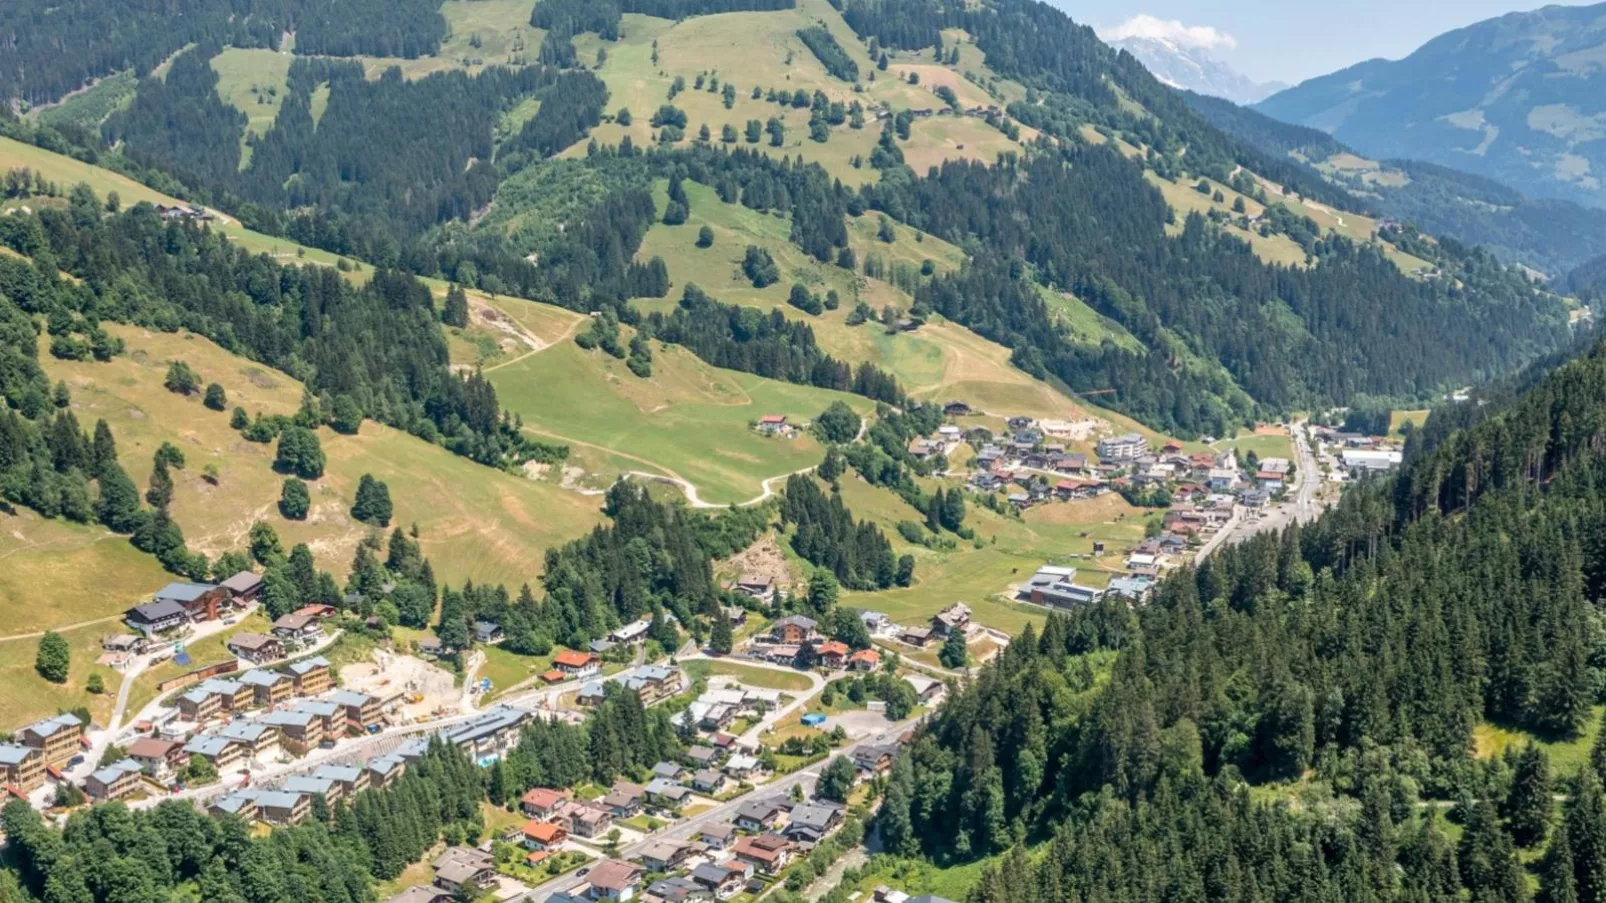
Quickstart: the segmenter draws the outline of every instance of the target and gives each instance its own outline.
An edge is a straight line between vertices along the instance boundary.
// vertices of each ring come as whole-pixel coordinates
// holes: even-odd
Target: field
[[[800,693],[808,691],[812,686],[811,680],[801,674],[792,674],[768,668],[757,667],[724,660],[698,660],[686,663],[686,670],[693,679],[713,675],[723,675],[733,677],[748,686],[785,692]]]
[[[99,196],[104,197],[111,192],[116,192],[125,206],[140,202],[156,204],[179,205],[183,201],[159,192],[120,174],[5,137],[0,137],[0,170],[26,168],[40,173],[66,190],[79,183],[85,183]],[[284,262],[301,262],[335,266],[340,258],[332,253],[299,245],[294,242],[261,234],[245,228],[230,217],[220,215],[211,225],[243,247],[255,253],[265,253]],[[366,279],[366,268],[346,274],[356,282]]]
[[[288,75],[292,56],[264,48],[254,49],[228,48],[210,60],[211,67],[219,76],[217,91],[221,99],[244,112],[248,118],[245,134],[241,138],[242,153],[240,166],[243,170],[248,164],[252,148],[247,140],[251,135],[260,136],[270,130],[288,92]]]
[[[1078,582],[1102,587],[1121,562],[1120,550],[1135,545],[1144,535],[1145,513],[1112,493],[1090,500],[1049,504],[1028,510],[1022,520],[998,514],[972,503],[967,508],[966,525],[974,530],[981,546],[959,540],[954,550],[938,551],[908,543],[895,531],[898,521],[921,521],[920,516],[890,491],[871,486],[852,476],[842,479],[843,498],[857,519],[873,519],[887,534],[897,554],[912,553],[916,558],[916,583],[910,587],[868,592],[844,592],[843,604],[886,613],[895,623],[917,623],[958,600],[971,606],[978,623],[1013,634],[1029,623],[1041,623],[1045,610],[1008,600],[1009,586],[1023,582],[1044,563],[1071,564],[1079,568]],[[1105,541],[1107,556],[1099,561],[1092,558],[1092,542]]]
[[[1525,743],[1534,742],[1548,755],[1552,776],[1566,778],[1588,763],[1591,750],[1599,733],[1603,706],[1594,706],[1584,722],[1584,728],[1580,736],[1571,740],[1555,741],[1538,738],[1518,729],[1512,729],[1486,722],[1476,725],[1473,733],[1475,754],[1481,759],[1489,759],[1504,753],[1508,747],[1515,745],[1519,748]]]
[[[818,442],[805,434],[792,438],[763,437],[750,427],[764,414],[785,414],[794,421],[811,419],[839,397],[865,413],[870,406],[866,399],[710,367],[681,348],[654,343],[653,376],[642,380],[601,350],[586,352],[571,341],[561,341],[546,349],[487,371],[504,406],[521,415],[527,430],[542,438],[588,446],[641,469],[692,483],[703,501],[720,504],[746,500],[764,492],[763,481],[816,465],[824,452]]]
[[[360,57],[368,79],[377,79],[387,68],[398,67],[407,79],[421,78],[437,72],[461,70],[473,75],[491,65],[519,65],[534,61],[544,35],[542,30],[530,26],[529,21],[536,0],[445,0],[440,9],[447,22],[448,34],[436,55],[412,59],[377,57]]]
[[[1415,409],[1413,410],[1394,410],[1391,414],[1388,432],[1392,435],[1403,434],[1406,424],[1410,424],[1412,429],[1419,428],[1424,425],[1430,413],[1429,409]]]
[[[116,631],[113,625],[96,625],[60,631],[70,646],[70,667],[68,683],[61,685],[48,683],[34,671],[37,641],[31,638],[0,641],[0,730],[12,731],[32,721],[78,706],[87,706],[94,720],[101,723],[109,716],[121,677],[116,671],[95,665],[103,636]],[[100,672],[107,692],[100,694],[90,694],[84,689],[89,674]]]
[[[72,125],[94,130],[114,111],[121,108],[131,101],[137,87],[137,79],[130,69],[100,79],[92,86],[75,92],[54,105],[34,108],[30,113],[42,123],[53,126]]]
[[[120,616],[138,592],[157,589],[170,578],[152,557],[133,548],[126,537],[110,534],[97,525],[79,525],[60,520],[47,520],[24,508],[12,513],[0,513],[0,612],[4,612],[4,635],[14,635]],[[115,632],[115,624],[107,623],[102,632]]]
[[[204,380],[222,383],[232,405],[266,413],[293,413],[299,405],[303,387],[288,376],[234,356],[198,335],[149,333],[136,328],[107,324],[128,346],[126,353],[107,363],[62,361],[40,354],[51,379],[64,379],[72,390],[76,415],[87,430],[101,417],[113,427],[124,467],[141,488],[148,481],[154,450],[167,440],[186,453],[186,468],[174,472],[176,491],[172,509],[192,548],[210,555],[243,546],[252,521],[263,520],[276,528],[285,544],[308,542],[322,567],[343,574],[359,541],[370,529],[347,516],[361,474],[370,473],[390,486],[397,525],[419,524],[421,546],[443,579],[454,583],[467,579],[518,584],[537,577],[544,549],[583,533],[600,519],[596,501],[553,485],[498,472],[370,420],[356,437],[318,431],[328,459],[326,476],[312,483],[313,510],[305,522],[286,521],[276,509],[282,476],[270,470],[274,447],[247,442],[228,426],[228,415],[167,391],[162,385],[168,361],[185,360]],[[140,581],[124,583],[124,598],[151,591],[161,584],[142,574]],[[219,480],[214,486],[201,476],[204,465],[216,465]]]
[[[1229,448],[1236,449],[1241,456],[1253,450],[1258,458],[1277,457],[1293,460],[1294,452],[1292,438],[1284,427],[1264,426],[1252,431],[1242,431],[1238,436],[1219,440],[1211,447],[1218,451],[1224,451]]]
[[[673,101],[688,114],[687,140],[706,124],[716,139],[727,122],[739,128],[748,120],[779,116],[788,128],[782,147],[771,147],[767,139],[756,146],[764,152],[818,162],[846,184],[855,185],[878,179],[876,170],[852,166],[853,156],[868,156],[880,131],[872,117],[861,130],[838,125],[825,143],[808,138],[809,112],[751,97],[753,88],[822,91],[832,100],[887,105],[894,109],[936,109],[945,106],[932,89],[947,83],[965,106],[1003,105],[954,69],[932,63],[929,52],[897,53],[888,72],[877,72],[865,46],[826,0],[801,0],[795,9],[696,16],[676,22],[633,14],[623,16],[620,41],[609,43],[590,33],[574,40],[579,59],[591,63],[604,48],[607,57],[597,71],[610,90],[609,112],[631,109],[633,124],[606,123],[592,134],[599,143],[618,143],[627,133],[638,146],[655,140],[649,114],[667,100],[674,77],[684,77],[688,88]],[[1019,150],[1019,146],[977,117],[933,117],[916,122],[904,152],[918,173],[945,159],[969,158],[992,162],[1000,152]],[[797,29],[822,23],[857,65],[862,93],[831,75],[796,35]],[[712,73],[738,90],[732,109],[725,108],[718,90],[695,90],[695,76],[709,73],[708,60],[722,61]],[[966,46],[959,68],[991,79],[975,49]],[[1024,89],[1000,84],[1006,96],[1024,96]],[[1021,142],[1031,142],[1036,131],[1022,126]],[[565,153],[583,154],[584,140]],[[918,74],[919,85],[907,84],[908,74]]]

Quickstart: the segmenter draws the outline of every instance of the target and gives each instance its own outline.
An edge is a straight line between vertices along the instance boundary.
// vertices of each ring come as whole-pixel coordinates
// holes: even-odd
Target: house
[[[500,642],[504,636],[503,629],[498,623],[484,620],[475,620],[472,626],[475,642],[482,644],[494,644]]]
[[[882,775],[890,772],[897,749],[892,746],[873,745],[855,748],[850,755],[853,762],[857,768],[872,775]]]
[[[325,603],[313,603],[301,607],[291,613],[297,616],[306,617],[321,621],[331,618],[336,614],[335,606]],[[343,601],[349,604],[354,608],[362,602],[363,597],[359,594],[352,594],[345,597]]]
[[[945,416],[955,417],[960,416],[968,416],[971,412],[971,407],[966,403],[957,400],[946,403],[943,409]]]
[[[734,860],[723,864],[703,863],[693,869],[689,876],[690,880],[707,889],[718,899],[728,899],[739,893],[745,883],[751,876],[751,866],[741,860]],[[742,867],[736,868],[739,863]]]
[[[181,606],[191,621],[209,621],[218,619],[222,607],[231,604],[229,591],[213,584],[182,582],[168,583],[153,595],[153,602],[172,602]]]
[[[588,652],[580,652],[572,650],[563,650],[556,655],[553,662],[555,668],[573,677],[584,678],[594,676],[600,671],[600,659],[596,654]]]
[[[699,792],[707,794],[717,794],[723,791],[727,780],[723,772],[710,769],[703,769],[694,774],[692,780],[692,787]]]
[[[774,834],[765,834],[755,837],[742,837],[731,848],[736,857],[751,864],[758,871],[767,874],[774,874],[784,869],[791,861],[795,852],[793,842],[783,836]]]
[[[46,775],[43,757],[37,749],[13,743],[0,744],[0,775],[7,789],[26,794],[43,785]]]
[[[859,617],[868,632],[872,634],[878,634],[888,629],[891,625],[890,619],[885,613],[865,610],[859,612]]]
[[[721,606],[721,610],[727,622],[733,629],[745,625],[748,619],[748,614],[747,610],[738,606]]]
[[[644,665],[624,682],[626,689],[634,693],[646,704],[673,694],[679,691],[682,685],[681,674],[678,669],[652,665]]]
[[[842,667],[851,650],[849,646],[839,641],[832,640],[817,644],[814,649],[814,655],[816,659],[822,666],[832,669],[838,669]]]
[[[1096,451],[1102,462],[1121,462],[1132,461],[1148,452],[1148,441],[1138,433],[1128,433],[1119,436],[1102,439],[1096,444]]]
[[[280,734],[275,726],[256,721],[238,720],[218,730],[216,735],[243,743],[249,754],[255,756],[271,754],[279,748]]]
[[[520,797],[520,808],[523,813],[534,819],[550,819],[571,797],[570,792],[538,787],[528,791]]]
[[[308,711],[272,711],[258,720],[262,723],[270,725],[279,729],[282,748],[298,756],[303,756],[324,741],[324,719],[316,714]]]
[[[497,882],[494,861],[490,854],[470,847],[456,846],[447,849],[434,860],[432,864],[436,872],[435,885],[461,898],[471,898]]]
[[[932,631],[931,627],[904,627],[899,634],[899,639],[906,644],[918,647],[924,647],[931,639]]]
[[[732,755],[725,764],[724,773],[735,780],[744,780],[758,770],[760,763],[756,757],[744,754]]]
[[[684,804],[691,795],[691,790],[677,782],[662,778],[654,778],[644,788],[646,798],[658,806],[670,808],[678,807]]]
[[[644,869],[635,864],[617,859],[606,859],[592,867],[587,877],[590,888],[589,898],[593,900],[610,900],[627,901],[633,899],[638,891]]]
[[[40,751],[46,768],[59,766],[79,754],[85,725],[79,718],[70,713],[63,713],[35,722],[22,729],[18,737],[23,745]]]
[[[786,838],[803,843],[810,844],[818,843],[842,821],[842,811],[840,807],[809,804],[795,807],[791,813],[783,833]]]
[[[310,775],[299,775],[290,777],[285,781],[283,789],[287,792],[296,793],[324,799],[326,803],[332,805],[341,799],[341,788],[334,780]]]
[[[166,740],[153,737],[141,737],[127,747],[127,756],[138,763],[143,771],[157,780],[165,782],[171,779],[175,773],[187,763],[188,758],[184,751],[183,744],[173,740]]]
[[[321,621],[314,616],[295,614],[285,614],[273,622],[272,629],[274,634],[285,639],[300,641],[306,641],[321,636],[323,631]]]
[[[474,758],[483,759],[503,754],[516,745],[520,731],[531,716],[531,712],[503,705],[499,705],[466,722],[443,733],[446,740],[454,744]]]
[[[1154,567],[1158,565],[1158,560],[1155,554],[1143,552],[1134,552],[1127,557],[1126,564],[1127,569],[1133,569],[1150,567]]]
[[[698,834],[697,839],[708,847],[715,850],[723,850],[733,843],[738,835],[736,827],[728,822],[719,822],[709,825],[705,825]]]
[[[779,434],[787,429],[787,419],[786,415],[771,414],[760,417],[757,426],[758,431],[770,435]]]
[[[321,656],[314,657],[290,664],[287,669],[294,681],[294,690],[297,695],[310,696],[320,694],[330,687],[332,679],[329,660]]]
[[[1054,455],[1051,461],[1051,466],[1055,471],[1072,473],[1084,471],[1087,467],[1087,459],[1085,454],[1076,453],[1062,454]]]
[[[294,706],[293,711],[312,715],[320,721],[322,731],[325,737],[331,739],[337,738],[346,732],[345,712],[342,706],[330,700],[316,699],[318,700],[302,700]]]
[[[184,720],[199,723],[207,721],[221,714],[223,706],[221,697],[217,694],[201,688],[196,688],[179,696],[175,702],[177,708]]]
[[[698,745],[688,749],[685,754],[686,760],[695,768],[703,768],[717,764],[721,756],[718,750],[710,746]]]
[[[743,574],[727,587],[735,591],[766,604],[773,602],[775,590],[775,581],[773,577],[767,575],[753,574]]]
[[[254,633],[247,632],[234,635],[226,645],[230,653],[254,663],[261,663],[275,660],[284,657],[284,645],[279,639]]]
[[[380,724],[382,720],[382,704],[379,698],[368,694],[342,689],[331,696],[330,701],[344,708],[347,723],[361,731],[365,731],[371,726]]]
[[[689,877],[676,876],[655,881],[649,885],[643,898],[648,903],[681,903],[707,901],[715,899],[714,892],[695,882]]]
[[[415,886],[387,899],[383,903],[453,903],[454,898],[452,894],[433,886]]]
[[[327,764],[318,768],[313,774],[313,778],[332,781],[339,789],[339,798],[350,799],[358,793],[369,788],[371,784],[371,775],[367,769],[355,766]]]
[[[879,652],[873,649],[862,649],[854,652],[847,658],[845,664],[851,670],[863,672],[873,672],[879,667],[880,659]]]
[[[141,785],[142,768],[139,763],[130,758],[126,758],[94,771],[85,780],[83,789],[91,800],[102,802],[119,799],[136,791]]]
[[[934,701],[942,695],[945,689],[942,683],[933,679],[918,675],[910,674],[903,678],[912,687],[921,703],[928,703]]]
[[[433,660],[448,655],[453,654],[455,650],[447,648],[437,637],[427,636],[416,640],[416,646],[419,654],[427,660]]]
[[[677,763],[665,761],[660,761],[651,770],[654,777],[674,781],[680,780],[685,773],[685,769]]]
[[[746,831],[764,831],[773,827],[784,810],[776,800],[767,800],[761,801],[751,800],[742,804],[737,810],[736,827]]]
[[[646,792],[644,787],[623,781],[617,781],[608,794],[602,798],[601,804],[619,818],[630,817],[640,812],[646,797]]]
[[[1108,595],[1123,597],[1135,603],[1140,603],[1147,600],[1155,585],[1153,581],[1145,578],[1133,577],[1118,577],[1111,579],[1106,591]]]
[[[972,612],[969,606],[962,602],[957,602],[932,616],[931,623],[933,633],[945,637],[954,633],[963,634],[967,632],[971,621]]]
[[[241,792],[223,797],[208,807],[208,813],[214,817],[229,815],[237,816],[246,821],[251,821],[256,819],[259,814],[254,792]]]
[[[942,442],[921,437],[917,437],[910,440],[906,446],[908,453],[917,459],[923,459],[944,451],[945,447]]]
[[[163,601],[146,603],[129,609],[125,615],[125,623],[133,630],[149,638],[169,633],[189,624],[189,617],[183,606],[176,602]]]
[[[188,758],[200,757],[208,761],[218,773],[222,774],[232,770],[244,761],[249,752],[247,745],[235,739],[214,735],[203,735],[192,740],[183,747],[183,753]]]
[[[608,810],[588,801],[564,800],[548,819],[561,826],[574,836],[589,838],[598,836],[607,831],[612,824],[613,816]]]
[[[562,827],[553,823],[532,819],[524,824],[521,830],[522,844],[527,849],[536,851],[549,852],[554,850],[567,840],[568,832]]]
[[[228,592],[231,602],[236,606],[242,607],[260,600],[265,586],[263,577],[250,571],[241,571],[219,584],[220,588]]]
[[[1270,495],[1264,490],[1257,489],[1243,491],[1239,496],[1240,503],[1245,507],[1252,510],[1258,510],[1265,507],[1270,502]]]
[[[606,685],[601,681],[592,681],[583,685],[576,695],[576,703],[584,708],[601,704],[606,699]]]
[[[790,665],[794,664],[801,650],[801,646],[797,644],[779,644],[761,648],[753,653],[759,657],[774,664],[783,664]]]
[[[775,622],[770,633],[777,643],[800,644],[807,642],[816,636],[817,622],[807,617],[799,615],[792,615]]]
[[[251,688],[254,694],[253,704],[258,707],[265,707],[279,704],[290,698],[293,694],[295,686],[294,678],[284,673],[262,669],[254,669],[241,675],[238,679],[239,683]]]
[[[666,872],[678,867],[686,859],[690,852],[690,844],[668,839],[657,839],[648,843],[641,853],[642,863],[648,871],[659,872]]]

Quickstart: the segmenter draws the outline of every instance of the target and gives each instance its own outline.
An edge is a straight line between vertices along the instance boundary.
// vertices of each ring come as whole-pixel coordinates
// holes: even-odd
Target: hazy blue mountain
[[[1203,48],[1189,47],[1162,37],[1130,37],[1108,42],[1112,47],[1128,51],[1161,81],[1173,87],[1227,99],[1240,104],[1256,103],[1287,86],[1278,82],[1263,83],[1254,81],[1213,56]]]

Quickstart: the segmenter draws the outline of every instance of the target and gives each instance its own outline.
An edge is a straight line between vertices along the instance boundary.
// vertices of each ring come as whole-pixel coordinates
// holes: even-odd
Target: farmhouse
[[[154,602],[172,602],[181,606],[192,621],[210,621],[218,618],[222,607],[233,603],[229,591],[217,585],[200,583],[176,582],[168,584],[153,595]]]
[[[316,616],[296,614],[287,614],[282,616],[273,623],[272,630],[274,634],[284,639],[302,641],[313,639],[322,635],[322,623]]]
[[[230,652],[238,657],[256,663],[261,663],[276,660],[284,656],[284,646],[278,638],[247,632],[234,635],[230,640],[227,647]]]
[[[496,872],[491,854],[470,847],[458,846],[449,848],[436,858],[432,864],[436,871],[435,885],[463,899],[475,898],[478,893],[496,883]]]
[[[594,653],[565,650],[556,655],[553,662],[555,668],[573,677],[583,678],[593,676],[600,670],[600,659]]]
[[[779,434],[787,429],[787,419],[786,415],[771,414],[762,416],[758,421],[757,428],[759,432],[771,435]]]
[[[260,600],[264,587],[264,578],[250,571],[240,571],[218,585],[228,593],[231,601],[235,606],[241,607]]]
[[[189,624],[189,617],[183,606],[175,602],[163,602],[146,603],[129,609],[125,616],[125,622],[131,629],[148,637],[168,634]]]
[[[799,615],[791,615],[776,622],[772,629],[771,633],[774,640],[779,643],[800,644],[807,642],[816,636],[817,622],[807,617]]]
[[[933,616],[931,622],[933,633],[942,636],[947,636],[953,633],[965,633],[970,625],[972,612],[968,605],[962,602],[957,602]]]

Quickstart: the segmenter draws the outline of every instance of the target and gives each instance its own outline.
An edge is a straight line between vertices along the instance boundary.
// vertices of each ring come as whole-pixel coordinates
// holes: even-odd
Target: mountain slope
[[[1275,118],[1322,129],[1371,157],[1418,159],[1494,178],[1535,198],[1565,198],[1596,206],[1606,206],[1606,44],[1606,5],[1574,7],[1555,6],[1491,19],[1437,37],[1400,61],[1372,60],[1300,84],[1263,101],[1256,108]]]
[[[1606,211],[1561,199],[1532,199],[1490,178],[1417,160],[1371,160],[1319,129],[1282,122],[1251,108],[1189,91],[1187,101],[1215,126],[1268,154],[1284,155],[1309,165],[1315,173],[1354,195],[1358,201],[1395,220],[1413,223],[1431,234],[1452,237],[1463,243],[1488,247],[1508,262],[1519,263],[1555,277],[1606,251]]]
[[[1188,47],[1162,37],[1132,36],[1108,41],[1111,47],[1131,53],[1158,79],[1169,86],[1246,104],[1256,103],[1287,87],[1284,83],[1275,82],[1263,83],[1254,81],[1200,48]]]

